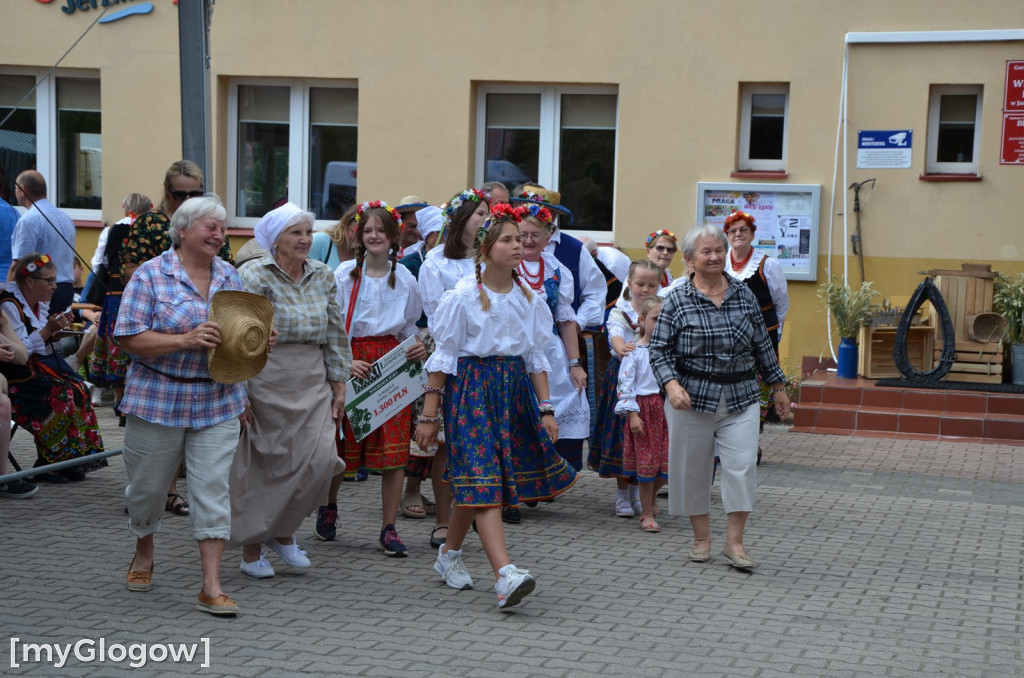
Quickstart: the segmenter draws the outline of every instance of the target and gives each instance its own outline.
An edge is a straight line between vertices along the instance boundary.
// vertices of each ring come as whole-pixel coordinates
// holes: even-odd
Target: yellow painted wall
[[[826,277],[830,209],[845,35],[849,32],[1024,28],[1024,5],[1018,0],[864,0],[855,3],[812,0],[640,0],[527,0],[513,4],[491,0],[301,0],[250,0],[215,4],[211,36],[213,102],[213,176],[206,186],[224,196],[228,190],[227,121],[229,82],[235,77],[353,80],[359,87],[359,198],[394,201],[411,192],[438,203],[474,182],[477,92],[480,83],[612,85],[618,88],[615,240],[632,255],[640,255],[645,234],[661,226],[683,233],[694,222],[696,182],[734,182],[741,82],[789,82],[790,90],[787,184],[821,184],[818,283],[790,282],[791,309],[781,349],[788,374],[798,374],[801,356],[827,353],[824,314],[818,311],[817,287]],[[988,263],[1007,274],[1024,270],[1019,223],[1014,207],[1024,187],[1024,167],[997,165],[1005,60],[1024,59],[1024,42],[850,46],[849,164],[845,184],[876,176],[877,186],[863,195],[862,225],[867,275],[885,296],[909,296],[927,268],[957,268],[965,261]],[[94,28],[63,64],[102,75],[104,221],[117,221],[119,200],[127,192],[142,191],[159,203],[163,172],[181,154],[176,7],[168,0],[155,0],[153,14]],[[923,183],[929,84],[982,84],[984,88],[980,183]],[[6,32],[0,47],[0,71],[15,64],[48,68],[95,18],[95,12],[60,13],[58,4],[9,0],[4,17],[27,29]],[[905,170],[856,170],[856,129],[904,129],[914,130],[913,167]],[[833,258],[836,273],[842,271],[843,188],[836,193]],[[96,233],[80,232],[79,248],[91,253]],[[849,259],[851,278],[860,282],[856,259]]]

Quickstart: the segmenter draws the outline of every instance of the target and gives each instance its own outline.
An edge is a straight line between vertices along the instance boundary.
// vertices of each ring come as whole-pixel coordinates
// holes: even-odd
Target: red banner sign
[[[1020,113],[1004,113],[1001,144],[1000,164],[1024,165],[1024,112]]]
[[[1006,79],[1005,88],[1004,111],[1008,113],[1020,112],[1024,112],[1024,61],[1020,60],[1010,60],[1006,62]]]

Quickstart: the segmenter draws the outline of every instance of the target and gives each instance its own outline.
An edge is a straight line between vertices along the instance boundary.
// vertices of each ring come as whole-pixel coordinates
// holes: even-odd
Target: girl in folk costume
[[[382,201],[364,202],[357,211],[357,257],[339,265],[335,273],[339,302],[352,349],[351,375],[360,380],[370,376],[372,364],[409,337],[419,335],[415,324],[423,310],[416,280],[408,270],[397,265],[401,220],[396,211]],[[406,557],[406,547],[397,534],[395,527],[402,491],[404,471],[408,462],[411,425],[411,405],[394,416],[358,443],[348,418],[344,419],[342,447],[346,467],[381,471],[383,517],[378,547],[391,557]],[[405,353],[408,360],[424,360],[427,349],[418,339]],[[336,505],[340,474],[332,482],[329,495],[329,504]]]
[[[422,448],[430,444],[437,435],[442,404],[446,422],[448,455],[445,477],[452,489],[455,505],[446,543],[440,546],[434,568],[450,588],[467,589],[474,585],[461,560],[463,541],[474,520],[495,577],[499,609],[514,606],[536,587],[532,576],[509,562],[500,508],[550,498],[567,490],[576,480],[576,471],[554,451],[559,429],[548,396],[547,372],[551,368],[545,356],[554,321],[546,304],[521,281],[516,271],[522,257],[519,229],[520,214],[514,207],[497,204],[475,235],[475,277],[462,280],[444,296],[431,323],[436,349],[424,366],[429,374],[425,406],[414,436]]]
[[[444,224],[442,234],[443,246],[435,247],[429,251],[420,269],[419,285],[424,311],[427,316],[429,326],[443,294],[453,288],[460,279],[474,274],[474,238],[478,228],[489,215],[489,207],[486,195],[477,189],[468,189],[457,194],[441,206]]]
[[[611,351],[611,355],[598,398],[595,424],[591,435],[588,466],[599,473],[601,477],[616,477],[617,491],[615,506],[615,514],[620,517],[633,517],[641,513],[642,509],[637,484],[631,484],[623,472],[622,455],[624,434],[622,418],[615,415],[614,410],[618,398],[617,391],[618,375],[622,359],[635,348],[635,337],[641,305],[643,301],[657,292],[662,271],[658,265],[648,260],[637,260],[630,265],[626,288],[610,313],[606,325]]]
[[[532,290],[545,301],[556,321],[548,340],[548,349],[546,353],[552,368],[548,375],[550,397],[554,405],[559,434],[556,449],[577,471],[582,469],[582,446],[590,431],[590,410],[586,392],[587,375],[580,362],[577,319],[572,307],[574,289],[572,275],[566,267],[560,265],[554,255],[544,251],[552,232],[552,212],[540,204],[523,204],[521,226],[523,259],[517,268],[520,279],[525,280]]]
[[[641,529],[647,532],[661,532],[655,517],[658,512],[656,501],[657,492],[668,480],[668,433],[663,400],[650,363],[649,344],[663,302],[660,297],[651,294],[640,306],[635,347],[622,360],[618,381],[618,401],[614,411],[629,418],[624,432],[623,455],[623,475],[638,482],[641,507]]]
[[[432,320],[442,297],[446,292],[454,288],[460,279],[474,275],[474,263],[473,250],[476,231],[489,214],[488,199],[483,192],[470,188],[455,195],[440,206],[443,226],[439,239],[442,243],[430,249],[419,269],[418,282],[424,310],[428,323],[428,333],[433,336]],[[435,524],[430,537],[431,546],[435,548],[445,542],[450,519],[451,493],[449,487],[443,480],[445,465],[445,440],[443,414],[430,471],[436,506]]]

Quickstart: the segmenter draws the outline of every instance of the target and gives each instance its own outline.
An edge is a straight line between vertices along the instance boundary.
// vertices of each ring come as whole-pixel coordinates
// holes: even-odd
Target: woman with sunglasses
[[[676,237],[671,231],[662,229],[655,231],[649,235],[646,242],[647,259],[656,264],[662,271],[659,290],[667,289],[673,283],[673,277],[669,269],[678,248]]]
[[[36,467],[82,457],[104,451],[95,413],[85,384],[53,349],[53,343],[70,324],[70,314],[61,313],[49,314],[49,303],[57,287],[56,267],[47,255],[33,252],[19,258],[14,265],[14,280],[0,286],[0,304],[4,317],[0,325],[8,328],[0,342],[0,372],[7,379],[14,421],[33,435],[38,455]],[[86,470],[100,462],[90,462],[53,473],[45,473],[32,477],[37,481],[60,483],[84,480]],[[27,362],[15,359],[19,354],[27,356]]]
[[[769,336],[777,358],[782,329],[789,303],[786,278],[779,264],[767,255],[755,253],[752,244],[756,230],[755,217],[743,211],[734,211],[725,220],[723,228],[729,242],[729,253],[726,271],[730,276],[746,284],[758,300]],[[760,427],[762,431],[769,412],[773,409],[774,401],[771,390],[758,373],[758,381],[761,390],[760,411]],[[757,460],[760,464],[762,454],[759,447]]]
[[[133,223],[129,235],[124,241],[122,253],[124,284],[138,266],[170,249],[171,241],[168,233],[171,218],[180,206],[188,199],[206,195],[203,184],[203,174],[198,165],[188,160],[180,160],[173,163],[166,172],[163,184],[163,198],[158,208],[150,210],[139,216]],[[231,250],[226,237],[218,256],[232,264]]]

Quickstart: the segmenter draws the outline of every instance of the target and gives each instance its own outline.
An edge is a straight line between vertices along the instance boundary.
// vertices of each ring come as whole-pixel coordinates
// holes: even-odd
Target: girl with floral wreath
[[[433,336],[432,319],[444,294],[455,287],[460,279],[474,275],[473,243],[477,229],[489,214],[488,197],[481,191],[471,188],[460,192],[441,205],[443,228],[440,237],[442,244],[429,250],[420,268],[418,278],[424,313],[428,321],[428,332]],[[437,437],[437,444],[430,471],[436,507],[435,524],[430,536],[430,546],[436,548],[445,542],[449,526],[452,496],[449,487],[442,479],[445,466],[445,435],[442,421]]]
[[[363,202],[357,211],[356,258],[342,263],[335,272],[339,303],[352,350],[351,376],[358,379],[370,377],[372,364],[409,337],[418,335],[416,324],[423,310],[416,279],[408,270],[396,264],[401,230],[401,218],[393,208],[382,201]],[[340,444],[346,467],[382,471],[382,503],[383,517],[378,546],[388,557],[406,557],[407,548],[397,534],[395,526],[400,504],[405,468],[408,462],[411,433],[411,405],[391,418],[361,441],[357,441],[351,423],[346,416],[342,424],[344,436]],[[406,359],[420,361],[426,357],[426,347],[418,340],[406,352]],[[331,481],[328,510],[336,508],[338,491],[342,477],[340,473]]]
[[[442,404],[448,429],[445,478],[452,488],[455,505],[446,543],[439,547],[434,569],[450,588],[470,589],[474,585],[461,559],[463,542],[474,519],[494,576],[499,610],[513,607],[536,588],[531,574],[509,562],[500,507],[550,498],[567,490],[576,481],[576,472],[554,449],[559,430],[548,394],[547,373],[551,367],[545,355],[554,320],[545,302],[521,280],[516,270],[522,259],[518,208],[497,204],[474,235],[475,277],[464,279],[444,295],[432,321],[436,348],[424,367],[429,373],[425,407],[414,436],[422,448],[432,443],[438,432]]]

